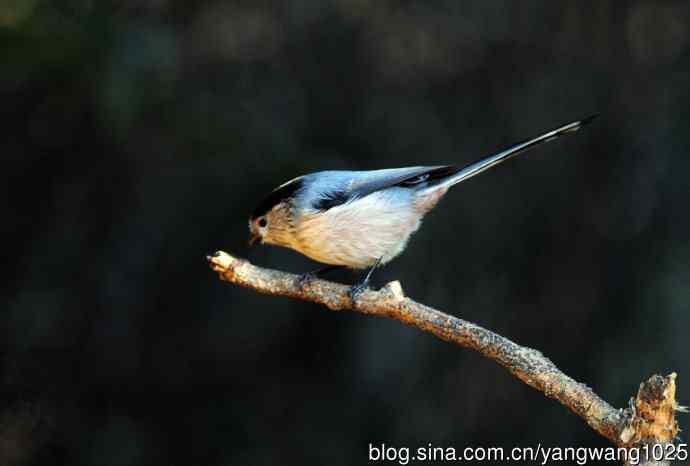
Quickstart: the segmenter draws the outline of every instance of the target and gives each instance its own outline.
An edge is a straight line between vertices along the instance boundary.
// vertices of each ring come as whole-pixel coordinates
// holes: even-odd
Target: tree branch
[[[654,376],[641,385],[637,396],[626,409],[615,409],[585,385],[576,381],[559,370],[554,363],[537,350],[521,346],[508,339],[477,325],[416,302],[405,297],[399,282],[391,282],[378,291],[367,290],[360,294],[355,302],[350,299],[349,286],[318,279],[311,280],[301,288],[298,275],[261,268],[220,251],[207,258],[212,269],[219,273],[221,279],[266,294],[284,296],[323,304],[332,310],[350,309],[363,314],[389,317],[433,334],[442,339],[476,351],[500,364],[528,385],[557,400],[583,419],[596,431],[618,446],[631,447],[646,442],[671,443],[679,430],[673,412],[680,409],[675,402],[675,373],[666,377]]]

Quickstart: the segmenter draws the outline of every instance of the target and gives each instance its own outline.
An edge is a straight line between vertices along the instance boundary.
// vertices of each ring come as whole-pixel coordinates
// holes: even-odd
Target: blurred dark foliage
[[[690,401],[690,214],[690,5],[684,1],[375,1],[353,0],[258,2],[157,0],[122,2],[7,0],[0,5],[0,149],[4,187],[0,391],[0,463],[4,465],[143,465],[366,464],[369,442],[405,446],[607,446],[607,442],[564,408],[524,385],[493,362],[392,321],[332,312],[308,303],[264,296],[220,282],[203,261],[206,253],[223,248],[265,266],[301,272],[316,266],[293,252],[275,248],[246,249],[248,215],[257,199],[287,178],[324,168],[368,169],[416,164],[467,163],[509,144],[597,111],[603,115],[594,125],[461,185],[430,215],[404,255],[375,275],[377,284],[399,278],[409,296],[492,329],[520,343],[540,349],[569,375],[585,382],[612,404],[623,408],[642,380],[656,372],[679,371],[679,402]],[[334,279],[352,282],[357,276],[344,271]]]

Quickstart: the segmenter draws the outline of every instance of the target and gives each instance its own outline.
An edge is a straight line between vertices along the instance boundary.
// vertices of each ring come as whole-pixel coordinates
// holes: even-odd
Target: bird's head
[[[280,202],[271,209],[263,214],[256,216],[252,215],[249,220],[249,225],[250,235],[249,244],[251,245],[257,242],[285,246],[289,246],[286,240],[286,236],[290,234],[292,222],[290,217],[291,213],[291,209],[287,202]]]
[[[264,243],[290,247],[293,229],[295,212],[294,199],[302,186],[302,178],[297,178],[280,186],[273,191],[261,202],[257,206],[249,219],[250,245],[258,241]]]

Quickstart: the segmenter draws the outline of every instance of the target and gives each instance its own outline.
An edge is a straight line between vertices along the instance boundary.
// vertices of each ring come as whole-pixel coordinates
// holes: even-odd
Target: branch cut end
[[[206,256],[206,258],[211,265],[212,269],[217,272],[223,272],[230,268],[237,259],[222,251],[217,251],[214,253]]]
[[[388,283],[380,290],[390,295],[394,300],[399,301],[405,299],[405,295],[400,282],[396,280]]]
[[[636,397],[631,402],[629,420],[620,435],[621,442],[625,445],[644,443],[672,443],[679,431],[678,423],[675,418],[675,412],[679,410],[679,406],[676,401],[676,373],[672,373],[664,377],[655,374],[646,381],[641,383]]]

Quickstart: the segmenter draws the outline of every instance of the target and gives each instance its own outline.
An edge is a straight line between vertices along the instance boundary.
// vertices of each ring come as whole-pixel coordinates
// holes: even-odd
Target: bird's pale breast
[[[419,227],[422,214],[411,201],[409,191],[395,188],[374,193],[369,195],[323,211],[303,213],[300,219],[295,236],[294,249],[315,260],[326,264],[341,265],[353,268],[365,268],[371,266],[381,257],[382,264],[390,261],[404,250],[409,238]]]

